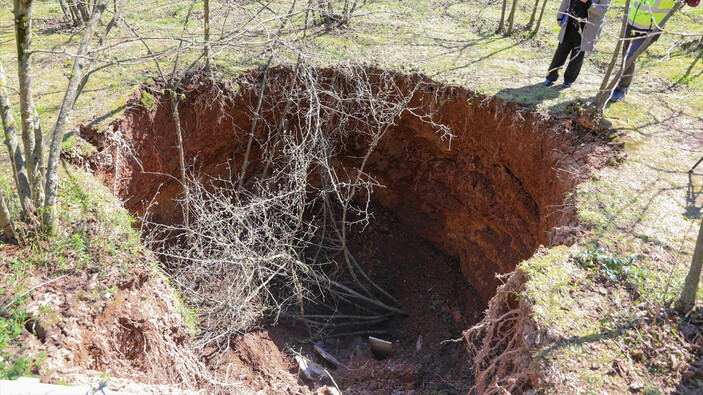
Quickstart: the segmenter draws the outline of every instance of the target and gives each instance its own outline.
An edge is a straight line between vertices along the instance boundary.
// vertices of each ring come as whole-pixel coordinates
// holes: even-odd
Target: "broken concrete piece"
[[[106,388],[102,382],[94,388],[87,386],[72,386],[54,385],[41,383],[38,378],[21,377],[16,380],[0,380],[0,394],[35,395],[44,395],[48,394],[57,395],[80,395],[84,394],[117,395],[137,395],[124,392],[112,391]]]

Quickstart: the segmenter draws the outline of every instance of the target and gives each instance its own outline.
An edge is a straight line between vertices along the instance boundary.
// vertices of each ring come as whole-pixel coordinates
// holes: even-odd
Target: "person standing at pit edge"
[[[674,0],[633,0],[628,15],[628,22],[625,34],[625,41],[623,49],[623,67],[634,54],[642,46],[649,35],[653,35],[652,40],[646,45],[648,46],[655,42],[659,37],[663,28],[661,25],[663,19],[676,4]],[[610,97],[610,101],[616,102],[624,100],[628,89],[634,77],[635,71],[635,60],[622,74],[617,86],[613,91]],[[690,6],[695,7],[699,4],[700,0],[685,0],[684,2]]]
[[[553,85],[558,78],[559,70],[563,67],[569,53],[571,54],[564,75],[563,88],[569,88],[578,77],[583,63],[585,53],[593,50],[597,42],[604,23],[606,13],[610,4],[610,0],[562,0],[557,16],[557,22],[561,29],[558,38],[559,42],[548,71],[544,85],[548,87]]]

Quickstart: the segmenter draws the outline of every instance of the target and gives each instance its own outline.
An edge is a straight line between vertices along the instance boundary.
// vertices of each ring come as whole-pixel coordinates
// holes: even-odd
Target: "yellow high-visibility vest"
[[[634,28],[645,30],[654,30],[668,13],[675,5],[675,1],[669,0],[633,0],[630,9],[628,17],[629,22]]]

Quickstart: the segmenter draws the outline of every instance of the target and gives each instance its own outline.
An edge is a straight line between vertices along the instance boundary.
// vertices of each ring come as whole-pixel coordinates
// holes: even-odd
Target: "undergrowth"
[[[583,266],[593,271],[614,282],[619,280],[623,280],[635,285],[640,285],[643,279],[647,274],[647,269],[639,267],[634,264],[639,257],[636,253],[625,257],[620,257],[615,254],[607,254],[599,247],[596,248],[583,251],[579,253],[575,256],[576,260]]]
[[[63,231],[48,239],[25,235],[25,244],[17,247],[21,258],[4,258],[0,270],[4,276],[0,284],[0,378],[12,380],[22,376],[38,375],[46,356],[41,352],[33,355],[24,348],[21,337],[34,329],[27,325],[33,319],[25,309],[26,304],[30,301],[34,290],[62,276],[79,275],[84,272],[97,274],[98,279],[110,282],[117,279],[107,279],[108,271],[119,273],[119,277],[127,277],[131,272],[131,265],[144,249],[140,244],[137,232],[131,226],[134,221],[126,211],[122,209],[99,182],[82,171],[74,169],[62,179],[59,190],[61,227]],[[12,215],[16,216],[18,202],[11,200]],[[105,283],[101,286],[108,292],[115,289],[113,285]],[[0,187],[7,188],[7,179],[1,178]],[[45,313],[40,309],[37,314]]]

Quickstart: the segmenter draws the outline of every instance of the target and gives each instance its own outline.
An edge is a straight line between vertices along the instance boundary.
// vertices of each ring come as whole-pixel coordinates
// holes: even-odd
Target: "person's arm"
[[[568,19],[567,11],[570,4],[570,0],[562,0],[562,2],[557,13],[557,22],[558,26],[562,26],[566,20],[565,17],[567,17]]]
[[[595,0],[594,4],[593,2],[593,7],[589,8],[589,16],[600,17],[604,16],[604,15],[607,11],[610,5],[611,0]]]
[[[570,4],[570,0],[562,0],[562,1],[558,10],[557,15],[557,21],[561,21],[564,15],[568,13],[568,9]]]

